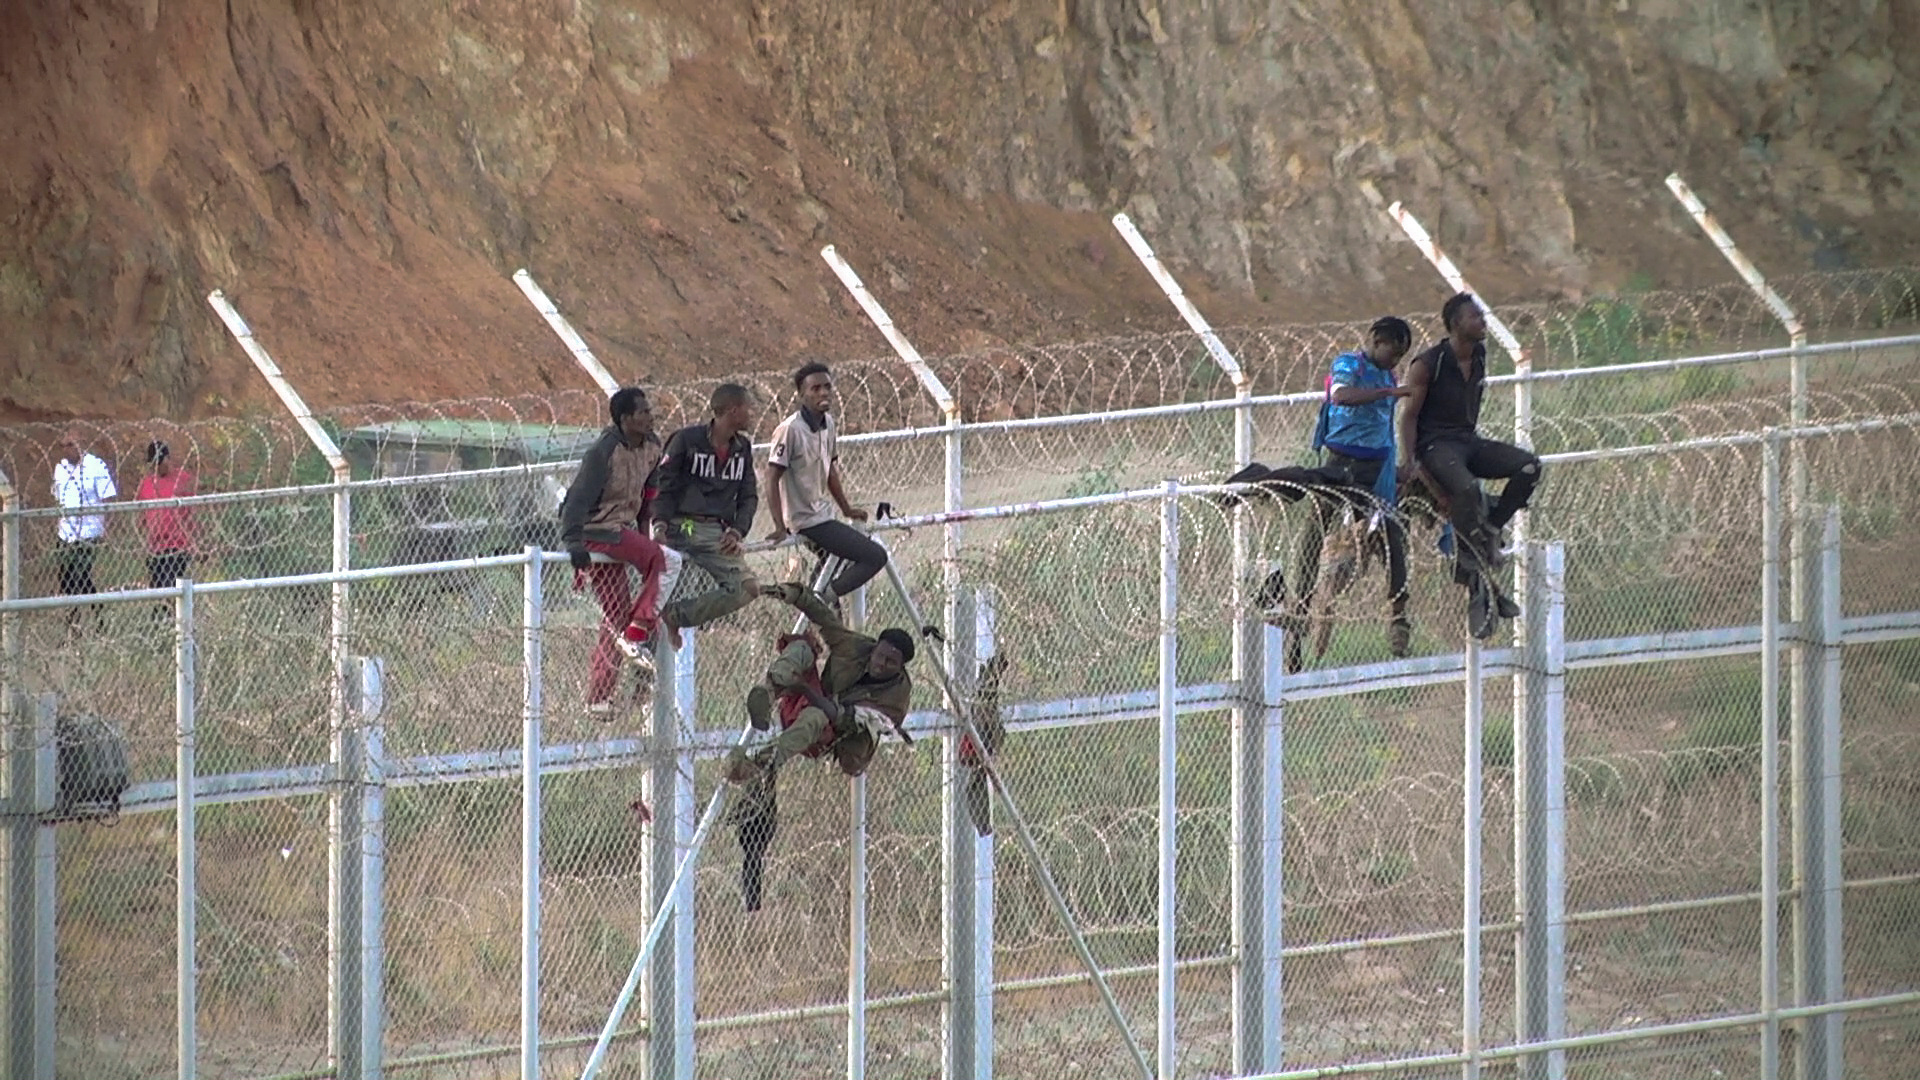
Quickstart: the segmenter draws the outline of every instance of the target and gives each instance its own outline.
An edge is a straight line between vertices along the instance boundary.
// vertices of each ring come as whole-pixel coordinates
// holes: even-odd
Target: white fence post
[[[1526,695],[1513,732],[1516,809],[1519,818],[1515,832],[1516,921],[1519,925],[1516,973],[1517,1033],[1521,1041],[1532,1042],[1563,1038],[1566,1034],[1565,955],[1565,551],[1562,543],[1528,545],[1526,556],[1532,563],[1526,578],[1535,592],[1526,610],[1524,663]],[[1521,1076],[1527,1080],[1564,1080],[1567,1070],[1564,1050],[1523,1057]]]
[[[1160,550],[1158,662],[1159,743],[1158,748],[1158,933],[1156,1038],[1158,1078],[1172,1080],[1177,1062],[1176,1034],[1177,950],[1177,709],[1176,705],[1179,530],[1178,482],[1169,478],[1165,483],[1160,519]]]
[[[1463,788],[1463,893],[1462,910],[1463,956],[1461,996],[1461,1047],[1466,1059],[1462,1065],[1462,1080],[1480,1080],[1482,1040],[1482,964],[1481,945],[1483,869],[1483,800],[1484,674],[1480,641],[1468,638],[1465,654],[1465,694]]]
[[[1807,710],[1797,719],[1793,741],[1794,770],[1793,785],[1795,886],[1796,1006],[1831,1004],[1847,997],[1843,979],[1841,817],[1842,787],[1841,726],[1841,523],[1839,507],[1827,508],[1819,545],[1808,550],[1804,577],[1809,583],[1808,619],[1801,624],[1801,637],[1808,645],[1803,678],[1810,691]],[[1843,1080],[1844,1014],[1837,1012],[1801,1020],[1797,1080]]]
[[[195,794],[196,778],[195,750],[196,652],[192,580],[181,577],[175,615],[176,823],[176,957],[177,1077],[181,1080],[194,1080],[197,1066],[197,930],[197,891]]]
[[[541,1080],[539,1061],[540,1020],[539,1009],[542,782],[541,762],[544,710],[544,565],[542,548],[534,545],[527,546],[522,595],[523,673],[523,720],[521,759],[522,802],[521,927],[520,1080]]]
[[[3,719],[0,785],[4,785],[4,858],[0,862],[5,884],[0,889],[0,917],[5,919],[0,981],[0,1074],[25,1080],[54,1080],[55,832],[38,817],[54,808],[57,758],[53,699],[29,700],[21,680],[20,613],[10,610],[0,615],[0,713]],[[21,597],[21,527],[16,489],[0,472],[1,535],[0,597],[14,601]]]
[[[965,796],[969,770],[961,752],[968,728],[960,723],[942,739],[942,781],[949,793],[943,800],[944,847],[952,854],[944,863],[943,883],[945,980],[948,994],[943,1076],[951,1080],[990,1080],[993,1065],[992,900],[993,851],[991,838],[978,835]],[[970,710],[977,696],[982,627],[991,616],[981,611],[979,590],[962,586],[948,644],[957,708]]]
[[[690,883],[677,886],[681,861],[697,859],[693,834],[696,821],[692,787],[694,760],[689,738],[695,714],[694,683],[698,631],[688,631],[679,650],[658,650],[656,680],[647,733],[648,763],[644,779],[644,794],[654,812],[654,826],[646,833],[643,875],[643,911],[672,910],[665,929],[666,945],[653,954],[644,987],[643,1007],[648,1027],[647,1050],[649,1064],[647,1074],[659,1080],[691,1080],[694,1073],[694,891]]]
[[[364,962],[369,954],[360,937],[366,914],[360,907],[362,887],[356,867],[359,829],[357,795],[346,787],[354,784],[356,752],[350,718],[349,585],[342,579],[331,584],[329,632],[331,682],[330,703],[331,763],[337,783],[329,797],[329,1009],[328,1032],[329,1063],[340,1075],[360,1076],[364,1071],[358,1058],[365,1047],[365,1034],[356,1030],[366,1001],[361,991],[367,984]],[[334,477],[331,563],[336,574],[351,568],[351,468],[340,449],[221,290],[210,292],[208,302],[291,416],[330,467]]]
[[[865,1080],[867,1051],[867,982],[869,941],[868,886],[869,872],[868,793],[865,774],[851,778],[849,785],[850,815],[848,905],[847,1066],[847,1080]],[[866,587],[863,583],[847,600],[848,627],[863,632],[866,626]]]
[[[383,1075],[385,1022],[384,887],[385,856],[384,661],[378,657],[356,657],[351,660],[353,722],[349,732],[345,785],[350,811],[345,820],[346,855],[350,876],[350,907],[356,925],[352,933],[357,952],[350,965],[358,985],[353,997],[342,1003],[354,1017],[348,1030],[358,1070],[350,1074],[358,1080],[376,1080]]]
[[[1282,950],[1284,887],[1284,679],[1285,631],[1274,625],[1264,625],[1260,651],[1259,708],[1244,711],[1234,730],[1233,833],[1234,950],[1237,958],[1234,985],[1234,1073],[1243,1074],[1274,1072],[1284,1067]]]
[[[1259,733],[1262,713],[1250,693],[1231,709],[1235,785],[1249,799],[1237,802],[1230,823],[1234,856],[1236,964],[1234,968],[1235,1072],[1256,1072],[1280,1068],[1277,1019],[1270,1025],[1262,992],[1263,959],[1247,947],[1264,939],[1257,924],[1264,893],[1246,891],[1259,890],[1264,868],[1256,862],[1263,848],[1264,826],[1242,815],[1264,815],[1267,762]],[[1117,214],[1110,220],[1145,269],[1206,348],[1210,357],[1231,382],[1235,390],[1234,465],[1237,470],[1251,464],[1254,450],[1253,381],[1126,214]],[[1232,606],[1231,677],[1251,691],[1257,678],[1255,652],[1258,631],[1249,606],[1253,562],[1248,523],[1249,507],[1236,504],[1232,520]]]
[[[1779,439],[1770,437],[1763,446],[1762,470],[1761,691],[1760,755],[1761,865],[1760,1003],[1763,1016],[1760,1080],[1780,1080],[1779,958],[1780,854],[1780,682],[1781,468]]]

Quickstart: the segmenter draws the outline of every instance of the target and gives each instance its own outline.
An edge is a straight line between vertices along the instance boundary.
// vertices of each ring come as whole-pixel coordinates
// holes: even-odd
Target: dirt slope
[[[1134,214],[1218,321],[1297,321],[1438,303],[1437,281],[1358,190],[1362,180],[1418,209],[1488,293],[1509,300],[1610,288],[1632,275],[1677,285],[1726,275],[1659,184],[1673,167],[1687,173],[1771,271],[1903,261],[1920,231],[1913,185],[1920,64],[1894,44],[1920,37],[1913,4],[1720,0],[1457,0],[1446,5],[1115,0],[794,0],[464,0],[120,1],[96,4],[19,0],[0,9],[0,418],[206,416],[259,404],[264,390],[203,300],[224,288],[314,404],[541,392],[582,378],[507,278],[530,267],[624,378],[786,366],[794,355],[877,356],[884,348],[816,255],[825,242],[845,251],[908,332],[929,352],[1174,325],[1170,312],[1105,223],[1116,208]]]

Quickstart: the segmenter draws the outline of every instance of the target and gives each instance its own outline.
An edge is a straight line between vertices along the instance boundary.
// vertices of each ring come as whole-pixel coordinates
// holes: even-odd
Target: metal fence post
[[[656,682],[647,731],[648,763],[644,779],[645,796],[656,814],[653,826],[646,834],[643,873],[643,911],[672,910],[664,932],[668,944],[650,957],[642,1008],[648,1024],[648,1075],[656,1080],[690,1080],[694,1073],[694,889],[674,887],[680,860],[698,857],[693,843],[696,820],[692,784],[694,764],[693,748],[685,733],[691,732],[695,713],[694,682],[698,631],[683,631],[683,643],[679,651],[659,650],[656,660]]]
[[[868,926],[868,798],[867,777],[863,775],[851,778],[849,783],[850,815],[848,899],[849,943],[847,997],[847,1080],[864,1080],[866,1073],[867,1047],[867,980],[869,943]],[[848,598],[849,627],[857,631],[865,630],[867,589],[864,584]]]
[[[1231,836],[1232,857],[1234,980],[1233,987],[1234,1073],[1253,1074],[1277,1071],[1284,1067],[1282,953],[1284,805],[1283,800],[1284,678],[1285,631],[1267,624],[1261,639],[1261,672],[1248,691],[1259,694],[1258,707],[1241,710],[1234,725]]]
[[[0,867],[5,883],[0,889],[5,927],[0,982],[0,1073],[25,1080],[52,1080],[54,1057],[54,829],[39,822],[38,815],[53,809],[57,758],[51,701],[30,702],[20,681],[21,636],[19,612],[0,613],[0,720],[4,721],[1,783],[4,787],[5,845]],[[17,600],[22,594],[21,524],[16,490],[4,472],[0,475],[0,599]]]
[[[1565,964],[1565,584],[1564,545],[1557,543],[1529,545],[1527,580],[1534,592],[1526,608],[1524,665],[1526,694],[1514,731],[1516,808],[1519,819],[1515,834],[1516,981],[1516,1031],[1523,1042],[1558,1039],[1566,1035]],[[1527,1080],[1563,1080],[1566,1074],[1565,1052],[1557,1050],[1521,1059],[1521,1076]]]
[[[1463,951],[1461,998],[1461,1053],[1466,1057],[1461,1067],[1463,1080],[1479,1080],[1482,1044],[1481,984],[1482,964],[1481,947],[1483,868],[1482,864],[1484,695],[1481,647],[1478,640],[1469,638],[1465,653],[1465,689],[1463,799],[1463,888],[1462,911]]]
[[[1771,434],[1763,446],[1762,473],[1761,688],[1760,763],[1761,851],[1761,936],[1760,943],[1761,971],[1760,1001],[1763,1017],[1760,1080],[1780,1080],[1780,1021],[1778,1016],[1780,976],[1779,940],[1780,872],[1780,680],[1781,468],[1779,439]]]
[[[1808,551],[1803,577],[1809,582],[1808,620],[1801,625],[1801,636],[1808,646],[1802,680],[1809,689],[1807,708],[1796,720],[1793,733],[1793,800],[1794,814],[1796,1006],[1821,1005],[1843,1000],[1841,813],[1841,528],[1839,507],[1826,509],[1820,544]],[[1843,1080],[1843,1015],[1837,1012],[1801,1020],[1797,1080]]]
[[[350,1068],[343,1066],[340,1074],[362,1080],[375,1080],[384,1074],[384,879],[386,848],[384,827],[385,785],[383,708],[384,704],[384,661],[378,657],[350,657],[350,725],[347,731],[341,793],[345,811],[342,822],[342,920],[347,926],[348,952],[344,959],[352,995],[338,1002],[343,1020],[343,1050]]]
[[[356,1029],[369,1016],[383,1023],[384,1012],[366,1010],[362,924],[367,914],[360,900],[366,886],[355,864],[362,861],[353,848],[364,848],[357,794],[348,789],[358,783],[362,763],[351,719],[350,590],[345,579],[331,583],[329,615],[331,765],[337,782],[329,798],[329,1002],[328,1043],[330,1064],[340,1076],[361,1076],[365,1070],[359,1059],[368,1042],[368,1034]],[[208,302],[284,407],[328,465],[333,475],[331,561],[334,573],[347,572],[351,563],[351,468],[329,431],[320,423],[222,290],[209,292]],[[377,1030],[373,1042],[377,1069],[379,1043]]]
[[[976,832],[965,796],[969,770],[961,752],[967,728],[958,724],[942,741],[942,781],[944,928],[943,968],[947,992],[943,1076],[948,1080],[988,1080],[992,1073],[992,842]],[[956,710],[970,709],[977,693],[978,633],[949,633],[948,663],[954,684],[950,707]],[[949,626],[976,628],[981,621],[976,590],[960,587]]]
[[[527,546],[523,573],[522,618],[523,648],[523,720],[521,759],[522,809],[520,1020],[520,1080],[540,1080],[539,1057],[540,1022],[539,1007],[542,787],[541,758],[543,731],[544,560],[540,546]]]
[[[1177,650],[1179,527],[1178,482],[1170,479],[1165,482],[1160,519],[1159,639],[1158,863],[1157,1076],[1172,1078],[1176,1067],[1177,851]]]
[[[54,1080],[55,1042],[56,857],[55,830],[39,816],[55,809],[57,775],[56,698],[45,694],[30,702],[13,686],[14,723],[9,725],[6,761],[5,940],[5,1056],[0,1058],[7,1077],[25,1080]]]
[[[191,579],[181,578],[176,606],[175,705],[176,719],[176,956],[177,1074],[180,1080],[194,1080],[197,1063],[196,1021],[197,1017],[196,930],[197,902],[195,789],[196,781],[195,747],[196,657],[193,584]]]

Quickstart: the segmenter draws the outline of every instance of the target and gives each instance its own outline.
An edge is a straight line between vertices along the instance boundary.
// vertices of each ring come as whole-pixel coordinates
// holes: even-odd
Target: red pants
[[[667,562],[661,546],[635,529],[624,529],[617,543],[586,542],[587,550],[618,560],[612,563],[595,563],[586,571],[603,613],[597,645],[591,657],[588,703],[610,700],[617,686],[621,657],[615,639],[630,626],[638,627],[643,638],[649,636],[658,615],[662,578]],[[641,571],[642,585],[637,596],[630,596],[627,575],[628,565]]]

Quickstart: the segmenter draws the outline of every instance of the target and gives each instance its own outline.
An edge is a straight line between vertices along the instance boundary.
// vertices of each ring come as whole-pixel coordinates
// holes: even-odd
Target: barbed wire
[[[1230,397],[1231,389],[1193,333],[1164,333],[1038,346],[1009,346],[928,360],[959,400],[967,421],[988,421],[1184,403]],[[1784,343],[1778,321],[1745,287],[1736,283],[1694,290],[1638,292],[1586,301],[1512,305],[1499,309],[1541,370],[1637,361]],[[149,440],[163,439],[209,490],[237,491],[325,481],[329,472],[295,424],[284,416],[264,414],[235,418],[18,424],[0,428],[0,466],[22,491],[46,487],[63,433],[73,428],[120,477],[139,474]],[[398,424],[403,436],[461,440],[481,447],[604,425],[604,402],[595,390],[569,388],[502,398],[344,406],[322,411],[321,420],[336,435]],[[1920,325],[1920,268],[1893,268],[1787,276],[1774,285],[1817,337],[1828,341]],[[1317,390],[1333,355],[1358,345],[1363,322],[1226,328],[1217,332],[1264,393]],[[835,362],[845,434],[936,426],[942,419],[911,372],[892,358],[856,358]],[[710,391],[722,381],[742,383],[755,393],[760,413],[754,436],[764,441],[793,400],[786,371],[743,373],[649,386],[663,429],[703,420]],[[1421,341],[1439,336],[1432,311],[1407,315]],[[1109,440],[1085,429],[1078,434],[1102,449]],[[359,440],[377,446],[381,434],[367,430]]]

